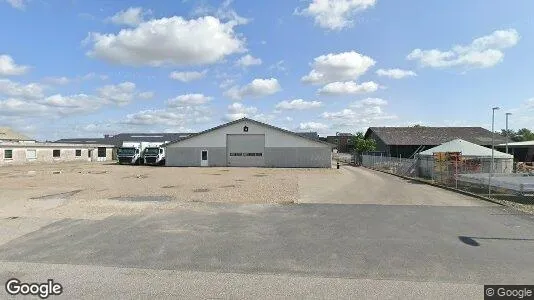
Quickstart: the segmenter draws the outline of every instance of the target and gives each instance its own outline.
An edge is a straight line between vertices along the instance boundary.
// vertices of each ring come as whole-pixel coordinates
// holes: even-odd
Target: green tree
[[[362,132],[358,132],[354,135],[353,140],[353,144],[356,151],[359,154],[376,150],[376,143],[374,139],[365,139],[364,135]]]
[[[521,141],[529,141],[534,140],[534,132],[526,128],[524,128],[517,131],[517,135],[521,137]]]
[[[507,131],[503,129],[502,131],[501,129],[501,135],[505,137],[508,136],[509,140],[513,142],[529,141],[534,140],[534,132],[526,128],[524,128],[517,131],[511,130],[511,129]]]

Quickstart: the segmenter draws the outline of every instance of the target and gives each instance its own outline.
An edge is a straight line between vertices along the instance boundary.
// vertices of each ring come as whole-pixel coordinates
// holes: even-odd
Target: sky
[[[82,137],[95,137],[123,132],[198,132],[244,116],[294,131],[315,131],[322,135],[362,131],[371,126],[480,126],[491,129],[492,107],[500,107],[495,116],[495,130],[505,128],[505,113],[510,112],[509,128],[534,128],[534,61],[531,57],[534,49],[534,2],[529,0],[505,1],[469,0],[434,1],[420,0],[272,0],[268,1],[228,0],[160,0],[154,1],[96,0],[0,0],[0,110],[0,126],[7,126],[41,140]]]

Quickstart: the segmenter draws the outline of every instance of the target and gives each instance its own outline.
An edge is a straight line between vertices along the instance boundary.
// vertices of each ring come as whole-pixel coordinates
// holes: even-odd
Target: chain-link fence
[[[417,159],[399,158],[382,156],[372,155],[361,155],[361,164],[362,166],[381,170],[400,175],[416,177],[417,165]]]
[[[334,161],[349,164],[353,164],[354,162],[354,156],[353,154],[345,153],[334,153],[333,156],[332,155]]]
[[[422,156],[414,159],[408,159],[371,155],[361,155],[361,162],[362,166],[404,176],[422,179],[445,186],[455,188],[479,195],[484,196],[505,204],[516,206],[534,213],[534,169],[523,164],[514,164],[512,159],[494,159],[492,164],[491,158],[483,157],[453,157],[453,159],[438,159],[434,156],[426,157]]]

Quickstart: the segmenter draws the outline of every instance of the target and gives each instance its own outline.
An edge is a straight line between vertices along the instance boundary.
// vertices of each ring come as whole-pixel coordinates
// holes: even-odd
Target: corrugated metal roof
[[[11,129],[12,128],[6,127],[0,127],[0,140],[7,140],[20,141],[18,140],[25,141],[31,141],[34,140],[25,135],[16,132]]]
[[[162,142],[180,140],[194,133],[121,133],[116,135],[115,135],[104,138],[80,138],[62,139],[55,142],[58,143],[71,143],[90,144],[99,143],[112,144],[118,147],[122,146],[123,142],[127,141],[134,142]]]
[[[235,124],[245,121],[248,121],[253,123],[280,131],[288,134],[308,140],[314,142],[327,145],[331,147],[335,147],[335,145],[316,139],[311,138],[306,136],[300,135],[297,133],[287,130],[271,125],[264,123],[248,118],[242,118],[237,120],[226,123],[206,130],[198,133],[197,134],[193,134],[188,137],[168,143],[167,145],[178,143],[185,140],[219,129]]]
[[[534,141],[524,141],[520,142],[510,142],[509,141],[508,146],[534,146]],[[499,144],[499,146],[506,146],[506,144],[504,142],[503,144]]]
[[[105,144],[84,144],[62,143],[52,143],[46,142],[40,143],[42,142],[30,143],[4,143],[0,143],[0,148],[10,147],[17,148],[42,148],[40,147],[53,148],[96,148],[100,147],[113,148],[115,145]]]
[[[492,149],[482,146],[460,139],[456,139],[451,141],[444,143],[436,147],[420,152],[419,155],[424,156],[431,156],[437,152],[461,152],[462,156],[485,157],[492,157]],[[494,150],[494,158],[513,158],[513,155],[508,154]]]
[[[438,145],[456,139],[462,139],[480,145],[492,145],[492,132],[481,127],[430,127],[418,126],[416,127],[370,127],[366,133],[366,138],[372,132],[387,145],[424,145],[431,146]],[[495,144],[505,143],[505,139],[498,134],[495,134]]]
[[[306,136],[304,137],[310,138],[315,140],[319,140],[319,136],[317,132],[297,132],[295,133],[301,136]]]

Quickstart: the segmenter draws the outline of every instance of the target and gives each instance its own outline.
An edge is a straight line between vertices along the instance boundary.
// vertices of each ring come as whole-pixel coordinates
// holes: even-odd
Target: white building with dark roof
[[[76,161],[83,162],[112,161],[113,145],[101,143],[84,144],[72,143],[48,143],[38,142],[24,135],[19,134],[8,128],[0,127],[0,166],[36,163],[51,163]]]
[[[237,120],[221,125],[166,145],[166,166],[183,166],[192,167],[196,166],[217,167],[276,167],[299,168],[330,168],[332,163],[332,145],[325,142],[247,118]]]

